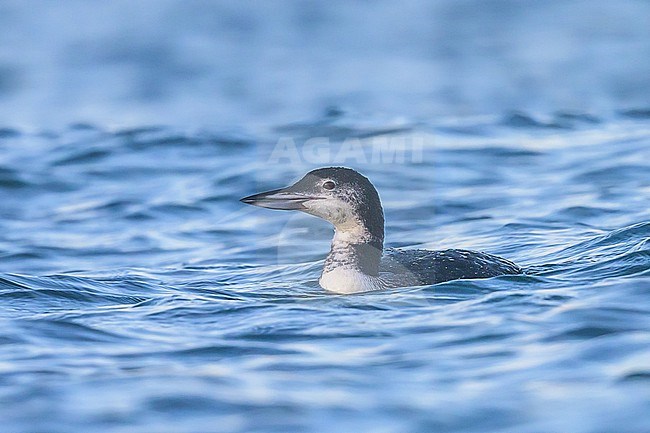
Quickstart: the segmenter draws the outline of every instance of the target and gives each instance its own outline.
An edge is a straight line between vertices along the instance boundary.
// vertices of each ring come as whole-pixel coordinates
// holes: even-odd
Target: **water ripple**
[[[77,125],[56,134],[18,134],[10,139],[25,142],[20,151],[7,147],[0,160],[0,218],[1,299],[0,378],[4,402],[0,416],[18,426],[33,425],[31,418],[50,419],[55,425],[69,426],[63,417],[88,417],[88,426],[116,431],[137,421],[170,416],[168,431],[187,421],[202,431],[230,419],[230,431],[309,429],[310,414],[331,420],[327,429],[350,429],[336,420],[351,420],[363,412],[370,421],[359,429],[377,430],[379,419],[409,418],[409,431],[563,431],[529,406],[565,410],[612,430],[621,425],[596,416],[612,406],[631,419],[643,413],[649,351],[649,250],[647,138],[631,129],[628,137],[604,133],[613,126],[584,114],[551,116],[542,120],[520,113],[503,123],[474,125],[472,135],[441,126],[441,142],[424,143],[424,162],[396,167],[358,164],[380,189],[386,212],[388,246],[477,249],[503,255],[525,266],[526,274],[346,296],[323,293],[317,281],[332,232],[317,219],[245,208],[237,201],[240,196],[291,180],[288,168],[279,166],[258,170],[258,158],[269,153],[268,141],[204,132],[193,134],[153,126],[112,132],[93,125]],[[342,115],[279,129],[307,137],[316,133],[363,136],[396,133],[393,125],[362,124]],[[544,146],[550,134],[570,134],[598,142],[571,146],[572,137],[556,136],[565,146]],[[528,145],[507,143],[512,130],[531,132]],[[400,126],[398,134],[417,134],[418,125]],[[443,137],[469,141],[462,147]],[[499,414],[501,421],[485,424]]]

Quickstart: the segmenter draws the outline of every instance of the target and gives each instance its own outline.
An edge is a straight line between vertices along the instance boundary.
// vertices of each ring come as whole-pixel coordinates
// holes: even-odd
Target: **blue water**
[[[545,2],[545,6],[510,2],[411,2],[399,7],[389,2],[250,3],[161,1],[89,3],[67,0],[46,5],[29,2],[0,3],[0,349],[0,432],[280,432],[361,431],[384,432],[649,432],[650,426],[650,73],[649,5],[642,2]],[[325,222],[306,215],[265,210],[240,204],[239,197],[289,184],[311,168],[323,165],[348,165],[367,175],[379,189],[386,215],[387,246],[474,249],[501,255],[523,266],[528,274],[353,295],[328,295],[316,283],[333,232]],[[405,145],[404,152],[375,153],[385,143]]]

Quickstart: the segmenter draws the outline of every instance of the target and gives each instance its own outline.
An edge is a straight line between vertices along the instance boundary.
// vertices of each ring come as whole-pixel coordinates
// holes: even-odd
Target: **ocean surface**
[[[415,1],[402,5],[389,2],[108,2],[100,4],[67,0],[54,3],[0,2],[0,272],[0,433],[152,432],[371,432],[646,433],[650,431],[650,124],[650,5],[644,2],[531,2]],[[290,184],[312,168],[331,165],[351,166],[373,180],[386,210],[386,246],[409,248],[466,248],[502,255],[525,268],[527,274],[350,295],[327,294],[317,282],[332,234],[329,224],[307,215],[255,208],[238,202],[244,196]]]

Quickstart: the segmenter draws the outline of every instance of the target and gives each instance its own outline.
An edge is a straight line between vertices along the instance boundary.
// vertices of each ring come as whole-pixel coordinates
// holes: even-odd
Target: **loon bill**
[[[327,291],[345,294],[399,287],[434,284],[457,279],[474,279],[521,273],[522,269],[508,260],[486,253],[455,249],[436,251],[417,249],[406,250],[396,249],[383,249],[384,233],[384,216],[379,196],[375,188],[367,178],[352,169],[339,167],[330,167],[313,170],[289,187],[255,194],[241,199],[243,203],[271,209],[298,210],[319,217],[334,225],[335,234],[318,283]]]

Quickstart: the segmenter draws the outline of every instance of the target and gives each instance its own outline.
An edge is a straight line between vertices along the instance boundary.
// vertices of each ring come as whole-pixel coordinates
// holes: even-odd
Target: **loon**
[[[298,210],[323,219],[331,223],[335,230],[330,252],[325,261],[319,283],[326,291],[343,294],[355,293],[399,287],[434,284],[452,280],[485,278],[509,274],[521,274],[522,269],[508,260],[487,253],[456,249],[450,249],[437,251],[418,249],[384,249],[384,215],[378,192],[368,179],[353,169],[341,167],[327,167],[312,170],[294,184],[285,188],[268,191],[242,198],[240,202],[265,208],[283,210]]]

